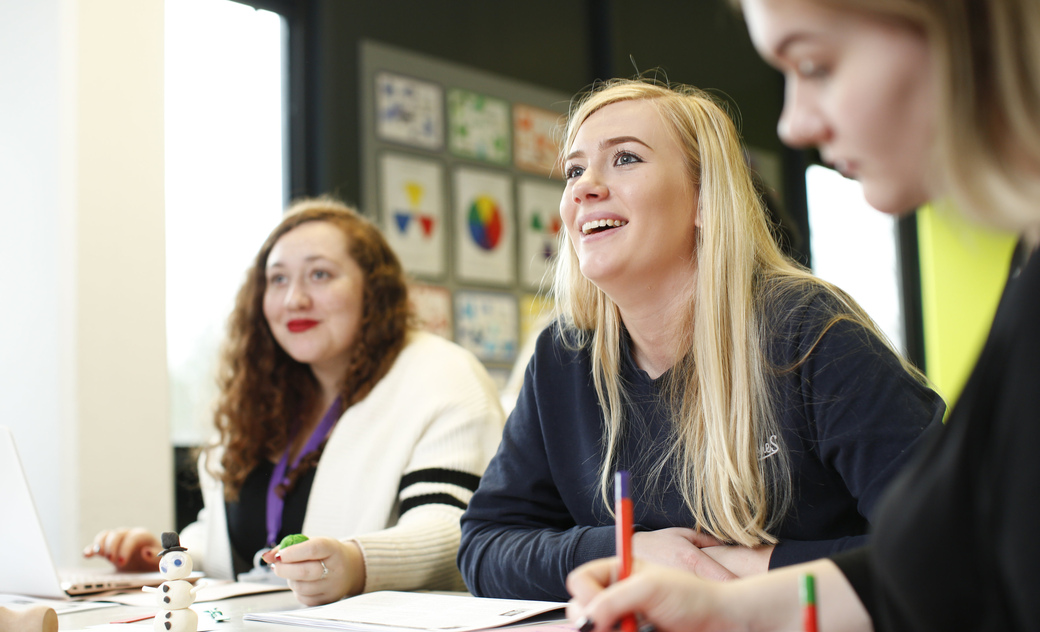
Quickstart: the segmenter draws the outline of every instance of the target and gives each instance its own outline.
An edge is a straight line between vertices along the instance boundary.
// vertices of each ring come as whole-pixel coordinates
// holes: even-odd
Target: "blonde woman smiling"
[[[566,228],[554,288],[560,319],[541,336],[498,452],[465,514],[459,562],[470,591],[487,596],[566,600],[565,576],[580,563],[614,554],[611,480],[616,470],[630,470],[636,524],[635,555],[723,580],[827,555],[864,541],[877,499],[927,427],[939,424],[945,405],[885,343],[874,324],[849,297],[784,258],[773,239],[731,120],[711,98],[692,88],[615,79],[589,94],[572,109],[565,139],[566,188],[559,209]]]

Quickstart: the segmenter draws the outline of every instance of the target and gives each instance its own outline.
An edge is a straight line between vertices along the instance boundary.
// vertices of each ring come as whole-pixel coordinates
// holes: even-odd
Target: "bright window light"
[[[280,217],[286,201],[283,74],[286,26],[281,16],[227,0],[178,0],[165,3],[165,146],[167,351],[171,399],[171,424],[174,446],[194,445],[210,437],[218,350],[225,334],[226,320],[251,258]]]
[[[877,211],[867,204],[860,184],[828,168],[814,165],[807,168],[806,179],[812,265],[815,274],[845,290],[864,308],[896,347],[905,355],[906,351],[903,308],[901,298],[897,226],[895,218]]]

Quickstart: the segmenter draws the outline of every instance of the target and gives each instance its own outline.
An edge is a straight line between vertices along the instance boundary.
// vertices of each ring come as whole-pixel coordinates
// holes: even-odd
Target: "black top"
[[[835,308],[829,294],[797,295],[779,308],[769,352],[775,366],[791,366],[808,353],[806,361],[775,379],[781,436],[771,443],[786,451],[791,464],[794,504],[774,533],[780,540],[769,563],[774,567],[819,558],[863,543],[875,502],[927,425],[940,426],[945,407],[940,398],[904,372],[893,354],[859,326],[842,320],[819,337]],[[459,566],[470,591],[479,596],[531,599],[567,600],[566,573],[586,561],[614,554],[614,521],[598,495],[598,472],[602,457],[602,418],[592,380],[589,352],[563,346],[556,324],[541,334],[516,406],[507,423],[499,449],[463,517]],[[653,381],[625,354],[621,372],[630,402],[624,440],[618,456],[618,469],[629,469],[637,529],[695,526],[678,490],[668,479],[655,489],[648,488],[648,468],[669,442],[671,418],[659,395],[665,376]]]
[[[1010,280],[998,308],[991,331],[974,370],[950,416],[946,429],[927,444],[879,504],[873,546],[834,558],[867,607],[878,630],[950,631],[957,630],[989,631],[1040,630],[1040,424],[1040,258],[1034,255],[1021,272]]]
[[[256,552],[268,547],[266,517],[268,487],[275,464],[265,460],[258,464],[249,474],[243,484],[237,501],[225,502],[228,530],[236,576],[253,568],[253,558]],[[301,533],[310,492],[316,470],[312,467],[299,475],[293,488],[287,493],[283,510],[283,520],[278,536],[279,541],[287,535]]]

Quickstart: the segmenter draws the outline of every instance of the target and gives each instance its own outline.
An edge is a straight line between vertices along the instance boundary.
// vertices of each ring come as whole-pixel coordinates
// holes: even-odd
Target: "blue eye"
[[[175,564],[173,565],[178,567],[183,565],[183,560],[179,559],[175,559],[173,563]]]
[[[614,164],[618,166],[642,162],[642,161],[636,154],[623,150],[619,150],[615,153]]]

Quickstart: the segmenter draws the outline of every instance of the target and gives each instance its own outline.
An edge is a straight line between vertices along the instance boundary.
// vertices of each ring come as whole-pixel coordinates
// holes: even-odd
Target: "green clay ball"
[[[303,542],[309,539],[307,536],[300,534],[292,534],[284,537],[278,545],[278,550],[284,549],[295,544]]]

